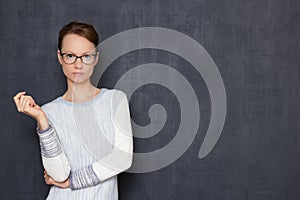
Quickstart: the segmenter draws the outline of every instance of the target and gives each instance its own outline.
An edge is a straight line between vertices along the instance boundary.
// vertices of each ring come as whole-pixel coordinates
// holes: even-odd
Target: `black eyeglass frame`
[[[80,56],[78,56],[72,53],[60,53],[61,56],[64,63],[68,65],[74,64],[77,60],[79,57],[81,61],[81,62],[86,65],[91,65],[95,62],[96,58],[96,57],[99,53],[97,51],[97,54],[84,54]],[[69,63],[68,63],[65,61],[63,56],[66,55],[68,55],[69,54],[76,57],[74,61],[75,62]],[[93,62],[89,63],[85,63],[82,58],[84,56],[85,56],[88,55],[93,56],[94,60],[93,58]]]

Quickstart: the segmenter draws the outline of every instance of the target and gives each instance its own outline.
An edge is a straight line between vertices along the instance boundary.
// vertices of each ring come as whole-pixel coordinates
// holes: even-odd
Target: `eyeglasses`
[[[83,64],[89,65],[94,63],[96,56],[96,54],[85,54],[81,56],[78,56],[74,54],[70,53],[61,53],[62,58],[65,63],[68,64],[73,64],[78,60],[76,59],[80,58]]]

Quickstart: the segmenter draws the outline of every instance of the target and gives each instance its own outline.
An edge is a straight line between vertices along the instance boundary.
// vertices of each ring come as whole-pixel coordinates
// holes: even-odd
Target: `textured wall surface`
[[[123,74],[136,66],[147,63],[160,63],[172,67],[185,77],[192,87],[197,96],[201,115],[197,134],[191,145],[179,159],[162,169],[147,173],[124,173],[119,176],[119,191],[121,200],[179,200],[183,199],[196,200],[242,200],[265,200],[300,199],[300,125],[299,120],[300,78],[300,4],[298,0],[170,0],[160,1],[156,0],[72,1],[68,0],[58,1],[15,1],[0,2],[0,125],[1,129],[0,152],[0,199],[25,200],[45,199],[49,188],[44,182],[38,140],[35,132],[36,122],[30,117],[17,113],[12,97],[19,91],[25,90],[41,105],[64,93],[66,86],[66,82],[56,58],[56,42],[59,29],[69,21],[76,19],[93,24],[99,33],[102,41],[125,30],[141,27],[162,27],[178,31],[192,38],[204,47],[217,66],[223,80],[226,91],[227,103],[226,119],[221,136],[212,151],[203,159],[198,159],[198,153],[209,125],[211,113],[211,102],[209,92],[203,79],[193,66],[182,57],[163,50],[153,49],[140,49],[121,56],[112,63],[103,74],[99,83],[99,87],[113,88]],[[152,104],[159,104],[163,106],[167,114],[166,122],[161,130],[153,137],[145,138],[135,138],[135,152],[151,152],[168,144],[175,136],[181,119],[180,106],[173,91],[161,85],[153,83],[141,86],[130,98],[130,105],[133,122],[143,127],[149,123],[148,109]],[[183,89],[174,77],[166,75],[169,82],[174,84],[177,91]],[[132,82],[139,77],[131,77]]]

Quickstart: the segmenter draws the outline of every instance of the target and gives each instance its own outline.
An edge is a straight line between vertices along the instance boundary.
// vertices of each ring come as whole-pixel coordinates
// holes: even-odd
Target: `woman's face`
[[[62,66],[63,71],[65,75],[68,80],[74,83],[82,83],[90,80],[94,68],[98,61],[98,53],[96,52],[95,45],[85,38],[75,34],[69,34],[63,37],[61,52],[58,50],[57,54],[59,62]],[[87,61],[91,55],[93,60],[93,55],[96,55],[94,61],[90,64],[86,64],[82,62],[82,60]],[[73,58],[77,60],[72,64],[68,64],[64,61],[72,60]],[[76,59],[76,56],[84,56],[82,57]],[[64,54],[64,60],[63,59],[61,54]]]

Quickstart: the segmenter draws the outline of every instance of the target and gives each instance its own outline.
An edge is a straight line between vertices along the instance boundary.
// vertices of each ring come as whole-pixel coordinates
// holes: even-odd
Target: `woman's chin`
[[[68,78],[68,81],[74,84],[81,84],[86,83],[90,80],[88,79],[84,79],[81,77],[78,77],[74,78]]]

